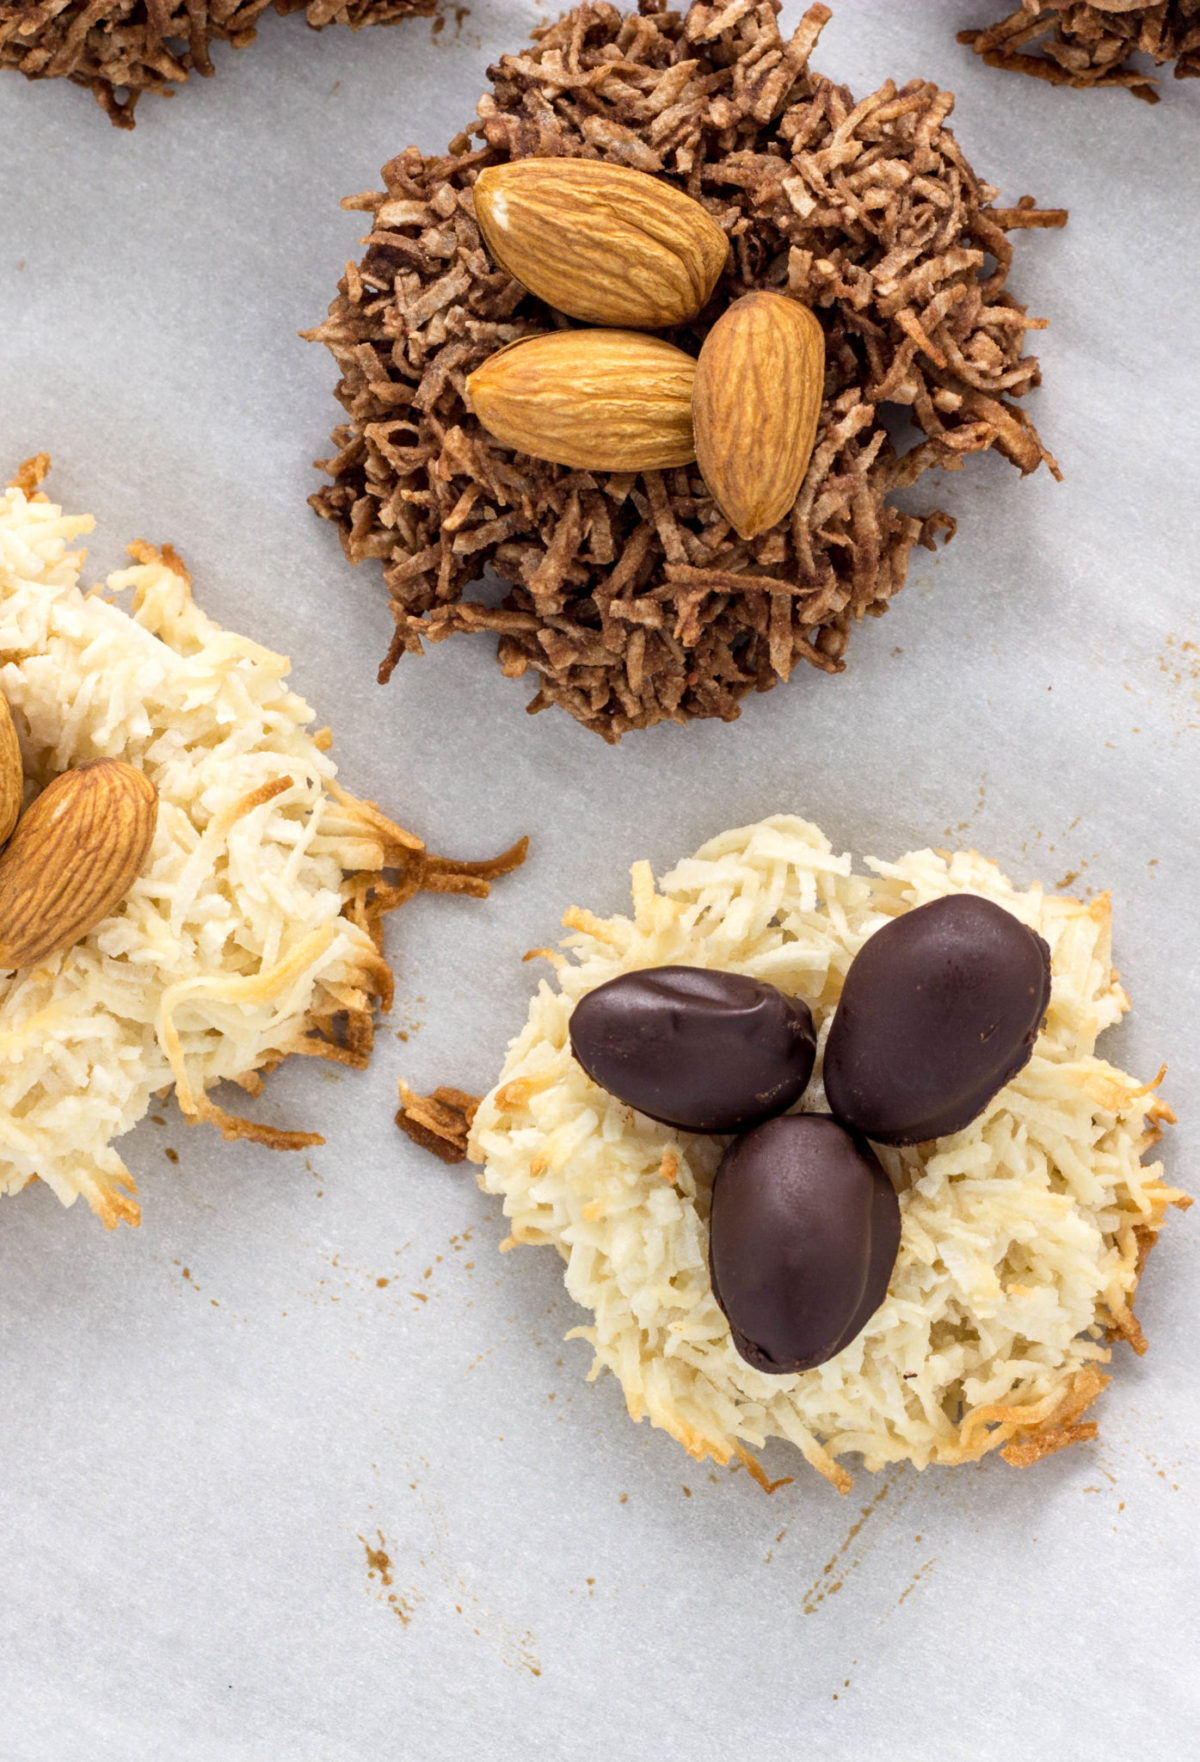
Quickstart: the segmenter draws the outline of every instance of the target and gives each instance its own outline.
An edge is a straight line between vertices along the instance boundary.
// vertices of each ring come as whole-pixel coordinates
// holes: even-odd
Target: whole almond
[[[7,842],[21,813],[24,782],[21,752],[9,705],[4,695],[0,691],[0,846]]]
[[[825,334],[809,308],[783,295],[755,291],[732,304],[710,331],[700,352],[695,379],[693,411],[697,459],[707,487],[740,537],[751,539],[784,519],[796,500],[812,453],[823,395]]]
[[[725,265],[729,249],[726,235],[701,205],[668,182],[631,168],[590,160],[566,158],[530,158],[484,169],[474,185],[475,212],[484,240],[496,261],[535,295],[566,314],[597,324],[648,330],[666,328],[688,321],[705,306]]]
[[[154,835],[158,806],[157,788],[142,772],[119,760],[104,759],[79,766],[56,777],[32,803],[0,858],[0,970],[31,966],[71,946],[109,915],[123,900],[145,861]]]
[[[633,472],[679,466],[693,462],[692,391],[696,362],[665,340],[621,330],[568,330],[521,340],[491,355],[467,380],[468,398],[485,429],[504,444],[534,457],[586,470]]]

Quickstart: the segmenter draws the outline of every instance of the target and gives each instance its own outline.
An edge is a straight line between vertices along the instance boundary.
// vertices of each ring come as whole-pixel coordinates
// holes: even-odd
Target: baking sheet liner
[[[853,640],[844,678],[808,676],[746,704],[739,724],[659,728],[611,750],[556,711],[531,720],[485,639],[449,643],[372,684],[391,625],[377,571],[354,571],[303,504],[336,412],[331,358],[295,335],[320,318],[363,226],[337,206],[407,142],[438,149],[471,115],[486,65],[554,10],[522,0],[480,0],[430,21],[355,35],[266,18],[257,45],[167,102],[145,98],[132,137],[110,129],[86,92],[0,80],[0,464],[51,450],[53,497],[98,517],[86,577],[118,565],[127,539],[172,540],[190,566],[205,610],[293,656],[295,685],[334,728],[343,778],[449,855],[483,857],[530,832],[531,860],[484,903],[421,897],[388,926],[399,996],[367,1075],[289,1068],[271,1079],[260,1116],[326,1134],[325,1148],[287,1158],[185,1127],[172,1105],[124,1143],[142,1190],[143,1228],[113,1236],[38,1188],[4,1204],[0,1236],[5,1518],[0,1537],[0,1752],[8,1762],[477,1756],[748,1755],[914,1759],[1028,1755],[1185,1754],[1196,1722],[1195,1222],[1172,1221],[1138,1298],[1149,1355],[1118,1351],[1098,1441],[1039,1465],[863,1475],[843,1500],[781,1446],[765,1453],[768,1473],[798,1477],[772,1496],[626,1420],[615,1381],[584,1385],[588,1355],[551,1250],[496,1254],[505,1226],[465,1170],[443,1169],[393,1128],[396,1082],[486,1087],[535,981],[520,953],[551,940],[565,904],[620,909],[636,856],[662,870],[716,830],[779,810],[806,814],[857,855],[971,843],[1020,878],[1113,892],[1117,961],[1136,1007],[1101,1050],[1148,1077],[1168,1058],[1169,1178],[1193,1189],[1197,919],[1194,859],[1200,689],[1196,511],[1200,86],[1170,82],[1154,111],[1119,92],[1074,95],[987,70],[953,40],[988,7],[842,0],[814,62],[862,95],[888,77],[930,76],[959,93],[955,127],[974,166],[1003,192],[1071,208],[1065,232],[1018,237],[1011,288],[1053,324],[1036,340],[1046,379],[1028,406],[1067,474],[1061,487],[987,457],[914,493],[960,518],[959,537],[935,558],[917,552],[906,592]]]

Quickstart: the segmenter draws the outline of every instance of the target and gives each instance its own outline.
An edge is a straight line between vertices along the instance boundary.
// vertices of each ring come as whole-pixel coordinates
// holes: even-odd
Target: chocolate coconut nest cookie
[[[1200,77],[1200,0],[1161,0],[1156,4],[1131,4],[1129,0],[1023,0],[1019,8],[990,28],[960,32],[958,40],[971,46],[991,66],[1025,73],[1053,84],[1073,87],[1122,86],[1147,102],[1158,103],[1157,80],[1129,63],[1135,51],[1150,56],[1158,66],[1173,61],[1175,78]]]
[[[786,679],[800,659],[827,673],[840,672],[852,622],[881,611],[904,582],[910,550],[954,529],[945,513],[902,514],[888,500],[932,467],[960,468],[966,455],[995,447],[1024,474],[1054,462],[1015,399],[1040,382],[1037,359],[1023,353],[1026,331],[1042,327],[1006,289],[1014,228],[1062,226],[1065,212],[993,205],[998,192],[978,179],[946,125],[954,98],[925,81],[885,85],[861,102],[807,65],[830,9],[811,5],[789,40],[779,35],[777,0],[738,0],[671,13],[646,0],[635,15],[593,0],[536,33],[531,49],[501,58],[473,125],[438,156],[407,148],[382,169],[385,188],[344,202],[372,216],[363,261],[349,265],[327,321],[308,335],[329,347],[343,374],[336,394],[347,412],[313,508],[338,526],[349,559],[382,561],[397,628],[379,677],[386,681],[401,655],[461,631],[495,631],[502,672],[538,678],[531,711],[556,703],[608,740],[667,719],[737,716],[742,695]],[[789,513],[755,538],[742,538],[694,465],[607,472],[537,460],[488,434],[466,398],[466,379],[501,347],[569,322],[497,265],[478,228],[473,191],[482,170],[532,158],[586,160],[639,171],[700,203],[730,243],[725,268],[699,316],[657,334],[693,358],[729,305],[754,290],[772,290],[813,310],[824,333],[825,372],[813,453]],[[886,406],[903,407],[921,434],[900,452]],[[462,597],[489,569],[510,586],[506,596]]]
[[[32,79],[63,77],[90,88],[114,125],[133,129],[136,104],[143,91],[167,96],[194,71],[208,78],[214,71],[209,51],[212,42],[223,41],[240,48],[255,40],[257,19],[271,6],[283,15],[303,11],[309,26],[318,30],[331,23],[361,26],[433,14],[437,0],[211,0],[35,0],[31,3],[0,3],[0,68],[12,68]]]

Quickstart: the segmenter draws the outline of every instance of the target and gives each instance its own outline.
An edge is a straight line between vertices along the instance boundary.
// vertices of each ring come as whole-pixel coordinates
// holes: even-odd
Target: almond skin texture
[[[22,759],[18,740],[10,709],[5,697],[0,692],[0,846],[4,845],[12,834],[21,812],[24,786]]]
[[[69,770],[50,782],[21,818],[11,842],[0,857],[0,969],[27,968],[73,945],[120,905],[142,867],[153,839],[158,809],[157,789],[143,773],[119,760],[102,759]]]
[[[631,168],[596,161],[565,158],[531,158],[484,169],[474,185],[475,213],[492,258],[532,293],[565,314],[596,324],[648,330],[672,327],[693,318],[709,300],[729,254],[726,235],[700,204],[667,182]]]
[[[823,393],[825,349],[823,329],[809,308],[782,295],[757,291],[738,300],[722,315],[705,340],[697,364],[693,409],[697,459],[708,489],[740,537],[752,539],[785,518],[798,496],[814,446]]]
[[[692,421],[692,393],[696,362],[668,342],[636,332],[615,330],[574,330],[550,333],[512,343],[489,358],[467,379],[467,396],[484,429],[504,444],[533,457],[581,469],[633,473],[688,464],[696,458]]]

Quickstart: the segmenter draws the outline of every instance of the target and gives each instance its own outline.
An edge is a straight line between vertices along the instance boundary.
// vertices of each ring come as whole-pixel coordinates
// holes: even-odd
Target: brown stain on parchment
[[[914,1571],[909,1581],[900,1592],[895,1602],[880,1614],[876,1623],[877,1628],[882,1627],[901,1607],[934,1566],[938,1557],[932,1556]],[[919,1532],[913,1538],[914,1543],[921,1544],[923,1537]]]
[[[425,1025],[425,1018],[417,1015],[415,1006],[426,1003],[425,995],[421,995],[415,1000],[415,1004],[407,1009],[406,1016],[402,1026],[396,1030],[396,1038],[405,1043]],[[435,36],[437,33],[436,27],[438,22],[435,18]]]
[[[961,833],[967,831],[984,808],[986,800],[986,786],[988,774],[985,770],[980,776],[976,803],[968,812],[967,817],[953,826],[945,826],[943,835],[951,839]]]
[[[892,1484],[885,1481],[869,1503],[861,1508],[859,1518],[851,1524],[842,1542],[803,1596],[802,1602],[803,1614],[814,1614],[822,1603],[842,1589],[848,1574],[861,1560],[861,1552],[847,1558],[869,1520],[892,1491]]]
[[[468,1622],[475,1636],[485,1640],[508,1666],[540,1678],[542,1670],[534,1649],[534,1637],[529,1629],[519,1631],[488,1609],[444,1556],[443,1545],[448,1537],[448,1524],[443,1509],[429,1499],[415,1480],[410,1486],[418,1495],[432,1528],[434,1545],[417,1561],[420,1568],[435,1574],[450,1597],[454,1612]],[[412,1584],[402,1592],[393,1589],[395,1571],[384,1534],[377,1528],[378,1547],[374,1546],[361,1533],[357,1533],[366,1553],[368,1580],[380,1584],[375,1601],[384,1602],[407,1628],[418,1605],[427,1600],[428,1591]]]
[[[852,1677],[848,1675],[843,1681],[842,1686],[843,1690],[850,1689]],[[857,1666],[858,1661],[855,1657],[851,1664],[851,1670]],[[832,1700],[836,1702],[839,1698],[839,1694],[835,1692],[832,1695]]]
[[[915,1572],[909,1583],[901,1593],[897,1601],[896,1608],[900,1607],[930,1569],[936,1562],[936,1555],[928,1561]]]
[[[451,0],[443,0],[443,4],[432,21],[431,35],[435,42],[442,36],[448,21],[452,16],[454,27],[454,42],[460,42],[463,37],[463,26],[471,14],[470,6],[460,3],[456,4]],[[477,33],[472,33],[471,44],[475,47],[481,47],[481,40]]]
[[[377,1530],[379,1548],[374,1548],[360,1532],[358,1539],[363,1543],[366,1554],[369,1578],[373,1578],[378,1574],[383,1586],[391,1586],[393,1582],[391,1571],[391,1561],[386,1551],[385,1539],[381,1531]]]
[[[371,1543],[360,1533],[358,1538],[363,1544],[366,1554],[369,1582],[378,1579],[380,1587],[376,1599],[391,1609],[405,1628],[410,1624],[414,1610],[413,1602],[393,1590],[392,1562],[386,1550],[386,1543],[382,1532],[377,1529],[378,1547],[372,1547]]]
[[[399,1271],[393,1268],[386,1274],[354,1264],[338,1253],[330,1254],[323,1250],[318,1255],[326,1264],[329,1276],[317,1277],[314,1290],[303,1294],[314,1305],[322,1303],[338,1304],[347,1301],[360,1304],[362,1299],[369,1298],[371,1293],[397,1287],[392,1294],[395,1299],[403,1295],[399,1288]],[[434,1265],[427,1266],[418,1277],[423,1281],[432,1281],[436,1275],[436,1266],[443,1263],[443,1255],[434,1256]],[[406,1294],[422,1304],[429,1301],[429,1293],[415,1290]],[[392,1252],[395,1258],[401,1257],[412,1244],[407,1242]]]
[[[1136,684],[1127,679],[1122,682],[1124,690],[1137,701],[1152,705],[1163,714],[1174,730],[1170,737],[1172,746],[1184,735],[1200,730],[1200,640],[1172,633],[1165,636],[1163,649],[1157,656],[1145,651],[1138,659],[1145,671],[1138,674]],[[1131,727],[1133,734],[1142,733],[1141,726]]]
[[[1171,705],[1172,719],[1178,724],[1191,729],[1200,728],[1200,642],[1168,634],[1164,651],[1158,660],[1158,667],[1172,693]]]

